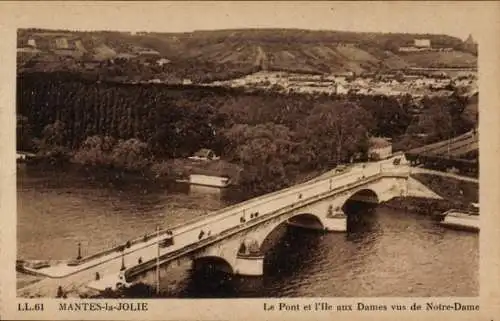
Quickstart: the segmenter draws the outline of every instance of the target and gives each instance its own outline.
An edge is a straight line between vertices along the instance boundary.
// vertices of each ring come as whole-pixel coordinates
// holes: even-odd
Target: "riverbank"
[[[18,162],[18,166],[22,166],[51,169],[56,168],[71,168],[76,171],[88,175],[89,179],[105,182],[121,181],[142,180],[164,183],[173,182],[179,179],[187,179],[192,174],[196,174],[216,176],[229,177],[232,184],[238,184],[242,169],[237,165],[223,160],[207,161],[195,161],[187,159],[173,159],[150,161],[145,161],[143,166],[139,166],[135,168],[120,167],[113,164],[96,164],[81,162],[77,160],[70,154],[55,157],[51,155],[43,156],[37,155],[23,162]]]
[[[445,177],[428,174],[423,174],[419,173],[410,175],[442,198],[443,199],[436,199],[416,197],[397,197],[383,204],[387,208],[400,209],[426,215],[434,215],[438,216],[451,208],[467,210],[475,210],[471,203],[479,203],[479,187],[477,183],[459,180],[449,177]]]

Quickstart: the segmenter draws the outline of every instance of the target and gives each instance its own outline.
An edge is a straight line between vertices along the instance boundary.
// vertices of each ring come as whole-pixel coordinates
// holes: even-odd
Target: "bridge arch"
[[[306,213],[298,213],[289,218],[286,222],[288,224],[294,226],[306,228],[310,229],[323,230],[324,230],[325,227],[320,217],[315,214],[304,212]]]
[[[211,255],[209,256],[205,256],[199,257],[194,259],[192,265],[194,271],[206,269],[211,269],[224,272],[230,274],[232,274],[236,271],[229,261],[224,258],[220,256]]]
[[[320,216],[314,213],[307,211],[301,212],[299,211],[281,220],[275,222],[267,228],[263,230],[259,238],[259,245],[260,253],[263,255],[276,244],[281,237],[289,226],[293,226],[301,228],[318,230],[322,230],[326,229]]]
[[[378,204],[380,199],[378,194],[374,189],[368,188],[364,188],[359,190],[358,190],[351,195],[347,200],[348,201],[358,201]]]
[[[381,199],[378,193],[374,189],[368,188],[364,188],[354,192],[351,196],[348,197],[342,206],[342,211],[348,216],[352,214],[356,214],[365,209],[374,207],[380,203]]]

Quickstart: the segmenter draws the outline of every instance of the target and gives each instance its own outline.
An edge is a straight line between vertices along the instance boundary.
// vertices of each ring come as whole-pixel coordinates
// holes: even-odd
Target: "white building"
[[[170,60],[165,58],[162,58],[156,61],[156,63],[160,66],[164,66],[162,65],[167,64],[171,62]]]
[[[431,46],[431,44],[430,39],[414,39],[414,46],[420,48],[430,48]]]
[[[69,46],[68,42],[66,38],[60,37],[55,40],[56,44],[56,47],[59,49],[65,49],[69,48]]]
[[[337,83],[335,86],[335,93],[339,95],[343,94],[347,94],[349,91],[350,90],[346,88],[340,84]]]
[[[32,39],[32,38],[28,40],[28,46],[30,46],[36,48],[36,43],[35,39]]]
[[[414,52],[419,51],[419,49],[415,47],[400,47],[398,50],[401,52]]]

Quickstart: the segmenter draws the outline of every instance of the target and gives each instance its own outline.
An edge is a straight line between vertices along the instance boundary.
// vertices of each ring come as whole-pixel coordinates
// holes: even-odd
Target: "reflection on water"
[[[161,268],[161,295],[165,297],[270,297],[327,296],[478,296],[478,234],[445,229],[427,217],[399,210],[377,207],[356,209],[348,216],[348,233],[326,233],[282,226],[274,232],[266,249],[263,277],[241,277],[224,274],[208,266],[194,270],[189,263]],[[169,186],[161,188],[140,183],[128,185],[103,186],[76,175],[65,173],[25,173],[18,177],[18,258],[66,258],[76,254],[76,242],[81,241],[89,253],[106,247],[109,243],[120,242],[153,230],[157,224],[168,226],[180,223],[229,204],[218,194],[189,193],[185,186]],[[138,286],[128,292],[128,296],[148,297],[154,295],[150,287]],[[141,277],[143,281],[154,284],[154,270]]]
[[[189,186],[185,184],[153,184],[140,179],[114,180],[104,182],[93,177],[71,171],[49,171],[26,170],[18,172],[18,257],[24,259],[40,259],[40,253],[44,255],[43,259],[66,259],[76,255],[77,243],[81,241],[83,255],[90,254],[114,245],[122,244],[131,239],[155,230],[157,225],[164,227],[175,225],[224,207],[226,203],[218,194],[189,193]]]

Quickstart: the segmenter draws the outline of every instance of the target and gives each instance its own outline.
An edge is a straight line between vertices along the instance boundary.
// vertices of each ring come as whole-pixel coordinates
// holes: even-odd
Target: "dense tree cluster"
[[[122,169],[131,171],[142,170],[146,169],[150,161],[147,151],[147,145],[143,142],[137,139],[133,138],[126,140],[116,140],[112,137],[92,136],[87,138],[73,156],[73,160],[77,163],[85,165],[98,166]]]
[[[128,85],[84,80],[64,75],[38,74],[24,74],[18,80],[18,149],[37,151],[42,154],[53,153],[68,154],[80,164],[106,166],[131,170],[141,170],[153,163],[157,163],[170,159],[188,156],[200,148],[212,148],[225,160],[242,166],[241,181],[243,186],[253,193],[267,192],[287,185],[301,173],[324,170],[367,154],[369,136],[383,136],[398,139],[412,134],[427,133],[426,142],[443,139],[467,130],[473,125],[461,116],[466,104],[465,100],[457,96],[435,99],[425,99],[420,103],[421,113],[415,116],[408,111],[417,104],[409,97],[374,97],[352,96],[345,97],[313,96],[294,94],[285,95],[271,92],[247,92],[236,90],[195,87],[187,88],[156,85]]]

